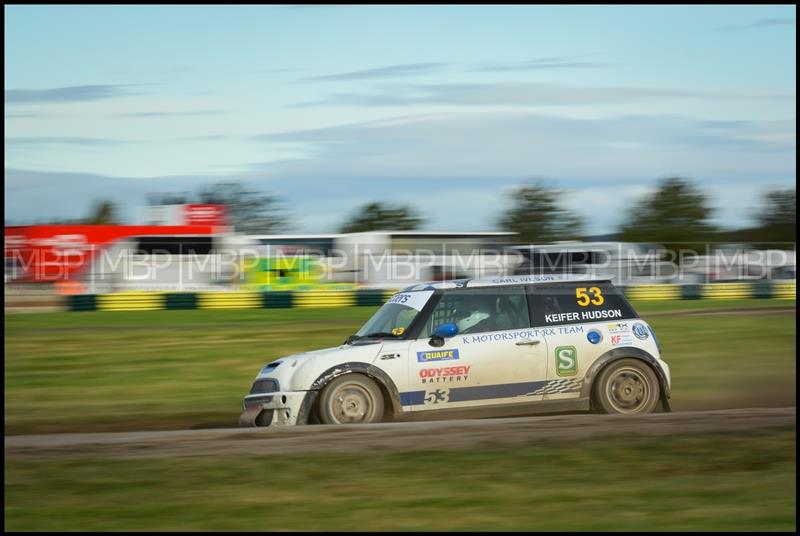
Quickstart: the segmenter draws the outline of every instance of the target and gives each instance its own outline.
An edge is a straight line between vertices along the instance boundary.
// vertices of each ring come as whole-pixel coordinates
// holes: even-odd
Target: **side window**
[[[429,338],[437,327],[446,323],[455,323],[460,334],[490,332],[526,328],[530,326],[526,297],[523,288],[512,288],[494,287],[490,289],[463,290],[444,293],[423,327],[419,338]]]
[[[618,289],[610,283],[586,281],[565,284],[534,285],[530,287],[530,313],[533,326],[544,326],[575,323],[637,318],[636,313]]]

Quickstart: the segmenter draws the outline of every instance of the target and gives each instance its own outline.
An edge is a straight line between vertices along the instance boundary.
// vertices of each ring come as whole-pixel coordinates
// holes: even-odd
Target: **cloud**
[[[229,135],[215,134],[209,135],[203,135],[179,138],[175,138],[174,141],[217,141],[230,139],[233,137]]]
[[[796,19],[792,18],[768,18],[766,19],[761,19],[755,22],[748,24],[727,26],[715,28],[718,31],[729,31],[756,28],[762,28],[780,26],[792,26],[796,25]]]
[[[176,112],[164,111],[134,112],[121,114],[117,114],[116,117],[148,118],[153,117],[181,117],[200,116],[221,115],[229,113],[227,110],[212,109],[210,110],[174,111]]]
[[[178,142],[217,141],[230,138],[232,136],[217,134],[169,138],[127,139],[117,139],[99,138],[56,136],[28,137],[9,137],[4,140],[6,147],[13,148],[38,149],[51,146],[94,147],[109,147],[133,144],[162,144],[170,142]]]
[[[109,199],[120,207],[123,218],[129,223],[140,222],[141,215],[139,211],[146,203],[147,192],[167,192],[192,191],[198,180],[198,176],[184,177],[158,177],[151,180],[120,177],[112,177],[88,173],[49,172],[8,168],[4,169],[5,192],[5,219],[15,224],[22,224],[57,218],[64,219],[81,217],[87,214],[96,200]]]
[[[795,99],[795,94],[783,93],[763,94],[683,90],[667,88],[610,86],[570,86],[541,83],[521,83],[499,82],[495,83],[451,84],[425,84],[385,85],[369,93],[341,92],[330,94],[322,100],[299,103],[294,107],[345,105],[365,107],[435,105],[468,106],[533,106],[610,104],[655,99],[697,99],[752,98]]]
[[[23,89],[5,90],[5,103],[14,105],[19,104],[33,104],[92,101],[127,96],[132,95],[125,85],[85,85],[35,90],[31,89]]]
[[[414,64],[409,64],[395,65],[377,68],[304,78],[300,80],[306,82],[317,81],[339,81],[390,78],[428,74],[441,71],[447,64],[445,63],[418,63]]]
[[[588,56],[584,55],[582,56],[550,57],[517,62],[496,62],[488,63],[474,69],[472,71],[485,72],[508,72],[553,69],[572,69],[595,68],[617,65],[613,63],[586,61],[580,59]]]
[[[118,76],[122,75],[125,76],[131,75],[136,76],[144,76],[148,77],[155,76],[166,76],[168,77],[180,75],[196,72],[196,69],[185,67],[180,67],[177,66],[160,69],[120,69],[105,71],[101,74],[107,75]]]
[[[423,75],[441,72],[452,63],[417,63],[415,64],[405,64],[362,70],[303,78],[301,82],[342,81],[379,79]],[[540,69],[584,68],[591,68],[615,65],[611,63],[585,61],[586,55],[580,56],[550,57],[518,62],[489,62],[470,69],[474,72],[495,72],[526,71]],[[273,69],[259,72],[287,72],[293,69]]]
[[[28,111],[20,112],[8,111],[10,112],[5,112],[5,118],[8,119],[31,118],[37,118],[46,116],[46,114],[35,112]]]
[[[92,146],[111,146],[124,144],[129,142],[124,140],[116,140],[95,138],[75,137],[62,137],[51,136],[47,137],[15,137],[5,138],[4,142],[7,146],[10,145],[30,147],[38,146],[57,145]]]
[[[255,165],[250,177],[272,177],[304,189],[304,199],[298,203],[320,223],[331,220],[338,209],[370,198],[413,203],[429,221],[429,229],[491,230],[506,201],[505,191],[531,178],[543,178],[568,191],[565,202],[584,217],[589,234],[611,232],[642,188],[659,178],[672,175],[688,177],[708,190],[719,208],[718,221],[731,226],[741,225],[742,213],[756,201],[751,197],[732,198],[725,193],[737,186],[754,190],[769,181],[779,184],[793,184],[796,170],[796,121],[700,121],[680,116],[624,116],[600,119],[576,119],[535,114],[494,112],[490,113],[451,113],[399,118],[264,135],[257,141],[267,144],[293,144],[307,150],[305,158]]]
[[[795,120],[773,121],[704,122],[677,116],[625,116],[602,119],[578,119],[535,114],[492,112],[438,114],[347,124],[332,127],[268,134],[255,138],[258,143],[292,145],[308,154],[305,158],[263,164],[261,170],[282,177],[314,176],[378,178],[385,176],[398,177],[484,177],[567,176],[575,178],[614,176],[621,178],[659,176],[665,173],[688,173],[694,175],[742,176],[751,173],[793,175],[795,162]]]
[[[263,69],[252,71],[258,74],[280,74],[285,73],[300,72],[308,69],[300,68],[266,68],[268,69]]]
[[[642,189],[663,176],[678,175],[695,180],[719,206],[718,221],[735,227],[758,198],[748,194],[768,185],[792,186],[796,171],[796,121],[701,121],[679,116],[623,116],[598,119],[578,119],[539,114],[497,111],[488,113],[445,113],[412,115],[319,128],[272,133],[249,139],[269,154],[274,146],[293,146],[302,157],[280,161],[252,163],[248,170],[180,176],[156,176],[138,179],[85,173],[54,173],[6,168],[6,217],[13,222],[85,216],[94,200],[108,198],[123,205],[128,222],[136,222],[148,192],[194,192],[200,184],[224,179],[241,180],[253,188],[277,195],[290,206],[297,225],[293,232],[335,232],[343,219],[361,204],[375,200],[412,204],[428,222],[427,229],[461,231],[493,229],[498,215],[509,202],[507,193],[530,178],[543,178],[566,192],[565,202],[584,217],[590,234],[609,233]]]

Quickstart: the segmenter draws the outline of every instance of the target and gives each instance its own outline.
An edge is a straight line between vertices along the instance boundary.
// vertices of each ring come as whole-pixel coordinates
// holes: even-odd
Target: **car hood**
[[[327,360],[334,356],[338,360],[347,360],[345,361],[358,360],[371,362],[383,346],[381,339],[372,343],[351,345],[344,344],[339,346],[317,350],[310,351],[291,355],[280,360],[299,361],[303,361],[311,359],[320,360]]]
[[[377,357],[383,345],[381,340],[371,344],[345,345],[291,355],[277,359],[262,368],[257,378],[276,378],[283,389],[289,389],[304,390],[318,375],[332,367],[340,364],[356,362],[372,363]],[[270,365],[280,362],[278,366],[270,369]]]

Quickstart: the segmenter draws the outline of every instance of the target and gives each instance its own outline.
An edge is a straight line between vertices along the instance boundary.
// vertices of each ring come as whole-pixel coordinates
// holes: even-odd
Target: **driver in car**
[[[474,296],[465,299],[459,307],[458,319],[456,323],[459,333],[477,332],[489,330],[486,324],[493,315],[494,309],[487,296]]]

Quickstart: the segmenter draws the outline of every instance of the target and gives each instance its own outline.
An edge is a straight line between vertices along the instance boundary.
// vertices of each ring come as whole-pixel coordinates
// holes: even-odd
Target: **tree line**
[[[694,249],[698,243],[717,242],[756,242],[766,247],[784,248],[796,241],[796,188],[767,191],[756,208],[754,225],[732,229],[725,229],[713,223],[713,210],[708,196],[689,180],[681,177],[671,177],[660,180],[654,192],[639,197],[623,214],[623,220],[614,233],[614,239],[627,242],[649,242],[669,245],[669,249]],[[512,193],[513,207],[498,220],[502,229],[519,233],[522,242],[534,244],[563,240],[579,240],[586,237],[584,223],[578,215],[562,207],[564,192],[548,188],[540,182],[522,187]],[[746,220],[752,214],[742,214],[742,220]]]
[[[757,242],[769,247],[783,247],[796,241],[796,188],[771,190],[765,193],[755,213],[755,225],[732,230],[724,229],[713,223],[713,211],[708,196],[689,180],[681,177],[671,177],[659,181],[654,192],[639,197],[626,212],[613,237],[620,241],[670,244],[671,249],[690,248],[700,242]],[[565,191],[549,187],[539,180],[513,190],[508,196],[509,208],[502,213],[496,223],[501,230],[517,232],[521,243],[537,244],[569,240],[580,240],[592,234],[586,232],[585,223],[579,215],[563,206]],[[291,220],[278,197],[249,189],[240,183],[228,181],[203,187],[196,193],[150,195],[150,204],[218,203],[226,205],[229,223],[239,232],[255,234],[271,234],[283,232],[291,228]],[[385,230],[417,230],[427,222],[410,206],[375,201],[358,207],[337,229],[343,233]],[[86,219],[56,221],[51,223],[115,224],[120,221],[116,207],[109,201],[99,201]],[[743,220],[752,214],[743,214]]]

